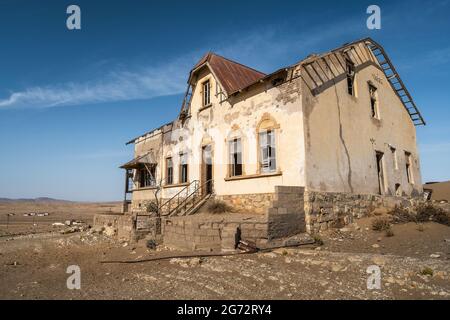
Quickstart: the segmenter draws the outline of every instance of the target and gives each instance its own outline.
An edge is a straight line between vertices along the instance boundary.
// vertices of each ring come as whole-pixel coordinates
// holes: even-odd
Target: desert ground
[[[18,235],[23,235],[37,233],[49,232],[61,229],[51,225],[54,223],[63,223],[68,220],[81,221],[87,224],[92,224],[94,214],[99,213],[120,213],[121,207],[121,202],[100,203],[74,202],[55,200],[44,200],[0,201],[0,237]],[[36,216],[43,213],[48,213],[48,216]],[[34,212],[34,216],[23,216]]]
[[[172,258],[177,255],[190,254],[175,251],[160,245],[156,249],[148,249],[145,239],[136,244],[119,242],[88,230],[64,235],[50,226],[52,221],[63,221],[70,218],[91,221],[94,213],[120,210],[118,204],[96,204],[58,203],[37,209],[52,213],[42,226],[30,224],[28,217],[22,217],[16,226],[7,228],[3,222],[0,226],[0,299],[446,299],[450,299],[450,227],[432,222],[422,224],[406,223],[392,225],[391,234],[371,230],[374,216],[358,220],[353,224],[341,229],[334,229],[323,233],[314,245],[278,249],[255,253],[216,257]],[[79,265],[81,272],[81,290],[68,290],[66,283],[69,276],[66,272],[69,265]],[[372,290],[367,289],[367,267],[377,265],[381,270],[381,288]],[[1,208],[2,215],[13,208],[18,212],[30,210],[24,203],[22,208],[16,204],[4,204]],[[144,261],[156,257],[169,257],[158,261]],[[129,263],[103,263],[112,261],[120,261]]]

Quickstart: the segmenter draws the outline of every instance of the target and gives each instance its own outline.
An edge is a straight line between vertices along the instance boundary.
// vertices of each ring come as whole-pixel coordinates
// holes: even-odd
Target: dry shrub
[[[322,239],[319,235],[314,235],[313,238],[315,242],[315,244],[319,245],[317,246],[322,246],[324,245],[324,241]]]
[[[393,220],[398,223],[404,223],[409,222],[422,223],[432,221],[445,225],[450,226],[450,215],[440,208],[430,203],[426,203],[424,204],[420,204],[414,207],[409,210],[403,207],[396,207],[389,213],[393,216]]]
[[[433,276],[434,272],[433,269],[432,269],[429,267],[424,267],[426,268],[422,269],[420,273],[422,274],[420,275],[429,276]]]
[[[229,205],[222,201],[218,200],[213,200],[207,205],[208,212],[215,214],[220,214],[224,213],[229,212],[231,211],[231,207]]]
[[[436,213],[433,217],[433,221],[438,222],[436,223],[442,224],[448,226],[450,226],[450,214],[443,211]]]
[[[450,226],[450,219],[449,214],[445,212],[442,208],[436,206],[430,203],[426,203],[428,204],[422,204],[416,207],[417,217],[417,221],[420,222],[432,221],[449,226]]]
[[[372,230],[377,231],[385,231],[390,229],[391,227],[389,220],[385,218],[377,218],[372,221]]]
[[[393,237],[395,235],[392,229],[390,228],[386,230],[385,233],[386,237]]]
[[[392,215],[394,223],[404,223],[414,221],[415,223],[415,220],[414,215],[410,213],[407,209],[401,206],[395,206],[393,210],[390,213],[391,216]]]
[[[150,201],[145,204],[146,212],[149,213],[157,213],[159,209],[157,203],[154,201]]]

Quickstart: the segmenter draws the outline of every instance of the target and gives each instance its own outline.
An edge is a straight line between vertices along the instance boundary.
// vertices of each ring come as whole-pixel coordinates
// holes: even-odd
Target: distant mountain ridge
[[[26,202],[45,203],[70,203],[74,201],[57,199],[46,197],[39,197],[37,198],[21,198],[17,199],[7,198],[0,198],[0,202]]]

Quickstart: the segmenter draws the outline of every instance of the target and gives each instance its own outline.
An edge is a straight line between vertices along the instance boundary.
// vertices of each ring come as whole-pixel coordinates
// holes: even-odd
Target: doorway
[[[202,179],[201,183],[203,187],[202,190],[203,195],[211,194],[213,190],[213,185],[212,181],[213,177],[213,168],[212,153],[212,149],[211,145],[207,145],[202,147]]]
[[[378,152],[377,150],[376,155],[377,168],[378,180],[379,194],[383,196],[385,188],[384,177],[383,158],[384,154],[382,152]]]

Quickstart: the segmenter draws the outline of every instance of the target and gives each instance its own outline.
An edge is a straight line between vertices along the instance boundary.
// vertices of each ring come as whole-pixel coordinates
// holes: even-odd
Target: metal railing
[[[190,190],[194,190],[198,189],[199,184],[199,180],[194,180],[182,189],[168,200],[160,205],[158,212],[161,214],[159,215],[165,216],[172,212],[174,208],[176,208],[180,206],[180,204],[183,200],[185,198],[193,191]]]
[[[168,203],[177,204],[173,207],[169,206],[165,211],[160,210],[162,216],[182,215],[186,215],[190,211],[196,207],[199,203],[208,197],[213,193],[213,180],[209,180],[202,184],[197,181],[194,181],[188,186],[166,202],[163,206]],[[195,186],[193,189],[188,187],[192,185]],[[184,197],[180,196],[184,195]]]

